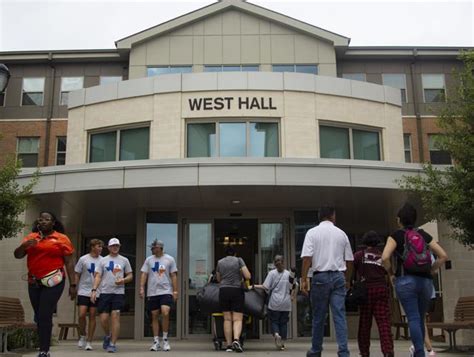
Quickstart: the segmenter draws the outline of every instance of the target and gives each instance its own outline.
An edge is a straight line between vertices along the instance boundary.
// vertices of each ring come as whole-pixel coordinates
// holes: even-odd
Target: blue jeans
[[[410,333],[412,342],[415,348],[415,357],[425,357],[424,346],[424,337],[425,333],[424,322],[425,316],[428,309],[432,292],[432,280],[428,278],[425,278],[412,275],[407,275],[396,278],[395,287],[396,293],[407,316]]]
[[[277,333],[281,336],[283,340],[287,340],[287,324],[289,320],[289,311],[277,311],[268,309],[268,315],[271,325],[271,332],[273,336],[276,332]]]
[[[311,299],[313,311],[312,332],[312,347],[308,354],[320,355],[322,351],[322,347],[324,331],[324,326],[328,312],[329,305],[330,305],[336,334],[336,340],[338,344],[338,357],[346,357],[350,356],[348,348],[348,335],[345,311],[345,298],[346,294],[345,281],[345,277],[343,272],[329,272],[321,272],[313,276],[311,291]]]

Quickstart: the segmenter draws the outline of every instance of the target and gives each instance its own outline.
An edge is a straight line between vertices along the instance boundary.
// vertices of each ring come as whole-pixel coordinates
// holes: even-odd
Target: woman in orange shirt
[[[15,249],[14,254],[15,258],[20,259],[27,255],[28,281],[28,288],[29,296],[35,315],[35,322],[37,323],[40,343],[40,351],[37,357],[50,357],[49,351],[52,329],[52,317],[58,301],[64,289],[65,281],[64,266],[70,282],[74,280],[74,262],[72,256],[74,249],[68,237],[64,234],[64,228],[51,212],[42,211],[34,223],[32,232],[25,237],[19,247]],[[69,296],[73,299],[77,296],[76,284],[69,284]]]

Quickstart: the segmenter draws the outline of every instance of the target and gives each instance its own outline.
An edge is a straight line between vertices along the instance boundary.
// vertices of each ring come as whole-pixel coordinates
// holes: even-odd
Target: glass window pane
[[[404,143],[404,149],[407,150],[411,150],[411,142],[410,138],[411,140],[410,134],[405,134],[403,135]]]
[[[139,128],[135,129],[121,130],[120,135],[120,154],[119,161],[132,160],[149,159],[149,128],[147,127],[145,128]]]
[[[45,78],[23,78],[23,92],[43,92],[44,90]]]
[[[225,157],[239,157],[246,156],[246,123],[219,123],[220,135],[220,156]]]
[[[204,72],[222,72],[222,66],[218,65],[220,66],[211,66],[213,65],[209,66],[207,64],[204,68]]]
[[[101,76],[100,79],[100,85],[103,85],[112,83],[116,83],[122,81],[122,76]]]
[[[66,155],[66,153],[62,152],[64,153],[57,153],[56,161],[56,165],[65,165]]]
[[[405,74],[388,74],[384,73],[382,76],[384,85],[394,87],[394,88],[405,89],[406,87],[406,81]]]
[[[17,159],[22,161],[22,167],[37,167],[38,165],[38,154],[18,154]]]
[[[353,143],[354,159],[365,160],[380,160],[379,132],[373,132],[357,130],[352,130],[353,138]]]
[[[330,127],[324,126],[320,126],[320,146],[321,158],[331,158],[348,159],[350,158],[349,137],[349,130],[345,128]]]
[[[405,162],[407,163],[411,163],[412,159],[411,161],[411,152],[409,151],[405,151]]]
[[[318,75],[318,69],[317,65],[296,65],[295,72],[302,73],[306,73]]]
[[[96,134],[91,135],[90,144],[90,162],[95,162],[116,161],[116,136],[118,134],[114,131],[112,132]]]
[[[273,65],[272,68],[273,72],[295,72],[295,66],[293,65]]]
[[[198,124],[188,124],[187,129],[187,157],[212,157],[216,156],[215,148],[216,146],[216,127],[214,123],[202,123]]]
[[[242,71],[245,72],[255,72],[259,71],[259,66],[257,65],[243,65],[242,67]]]
[[[192,67],[190,66],[171,66],[169,69],[169,73],[173,74],[180,73],[191,73],[192,71]]]
[[[67,139],[66,137],[57,137],[57,150],[58,152],[62,152],[66,151]]]
[[[441,102],[445,101],[444,89],[425,89],[424,92],[425,98],[425,102],[428,103]]]
[[[223,71],[226,72],[239,72],[241,71],[241,67],[239,66],[223,66]]]
[[[250,156],[255,157],[278,157],[279,155],[278,125],[277,123],[250,123]]]
[[[147,77],[170,73],[169,68],[170,67],[149,67],[151,68],[147,68]]]
[[[35,93],[33,92],[29,92],[31,93],[23,93],[22,98],[22,106],[33,105],[39,106],[43,105],[43,92],[39,92]]]
[[[366,74],[364,73],[344,73],[343,72],[342,77],[346,79],[362,81],[366,81]]]
[[[422,78],[423,86],[424,89],[440,89],[444,88],[444,74],[422,74]]]
[[[82,89],[83,87],[83,77],[63,77],[61,83],[61,90],[62,92],[75,90]]]
[[[24,137],[22,138],[18,138],[18,153],[24,153],[22,154],[29,153],[38,153],[39,149],[39,138],[28,137]]]
[[[68,103],[68,99],[69,93],[67,92],[61,92],[60,105],[67,105]]]

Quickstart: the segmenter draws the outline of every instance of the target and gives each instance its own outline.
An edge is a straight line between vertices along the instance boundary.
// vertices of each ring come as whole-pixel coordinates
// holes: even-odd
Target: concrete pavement
[[[200,340],[186,340],[178,341],[170,339],[172,351],[168,352],[149,352],[151,341],[119,340],[117,344],[118,350],[117,355],[124,355],[138,357],[149,357],[153,355],[165,355],[168,357],[181,356],[202,357],[230,355],[224,351],[215,351],[211,340],[206,338],[206,341]],[[298,342],[288,341],[286,351],[276,351],[275,347],[271,340],[250,340],[245,345],[245,351],[243,355],[248,356],[277,356],[281,357],[298,356],[304,356],[310,345],[310,341],[303,341],[299,340]],[[51,348],[51,357],[102,357],[111,355],[102,350],[101,341],[94,341],[93,346],[96,350],[90,351],[78,350],[76,341],[71,340],[67,341],[63,341],[58,345]],[[395,341],[395,356],[405,357],[409,356],[408,349],[411,343],[407,341]],[[337,357],[337,345],[333,342],[325,342],[324,347],[323,357]],[[371,349],[373,357],[381,357],[379,342],[378,340],[372,340],[372,344]],[[349,345],[352,356],[358,356],[357,341],[351,340]],[[443,353],[438,353],[438,357],[449,357],[460,356],[459,354]],[[36,356],[37,352],[24,353],[24,356]],[[474,353],[463,354],[474,357]],[[440,349],[446,348],[442,344]]]

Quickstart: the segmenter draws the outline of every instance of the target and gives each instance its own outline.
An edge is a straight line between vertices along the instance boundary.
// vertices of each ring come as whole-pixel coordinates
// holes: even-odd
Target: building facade
[[[273,255],[283,253],[289,266],[301,267],[300,255],[305,231],[317,223],[317,207],[323,204],[336,205],[338,225],[348,233],[354,250],[359,248],[361,235],[371,228],[386,236],[396,228],[395,212],[406,199],[395,179],[420,173],[420,162],[451,164],[450,156],[436,149],[435,138],[440,132],[435,123],[436,113],[454,86],[452,70],[460,67],[459,48],[425,48],[349,47],[350,39],[244,1],[224,0],[115,42],[116,50],[78,51],[2,52],[0,59],[13,72],[9,87],[0,97],[1,164],[9,153],[22,160],[25,168],[20,181],[27,181],[38,166],[41,170],[40,180],[35,189],[36,202],[25,212],[25,223],[31,224],[41,209],[53,210],[63,222],[80,255],[86,252],[89,239],[117,237],[123,242],[122,251],[130,260],[137,275],[155,237],[165,241],[165,251],[177,258],[181,297],[173,312],[172,334],[180,338],[197,338],[210,333],[210,319],[199,311],[195,293],[205,282],[227,245],[233,245],[246,262],[257,284],[262,281],[271,265]],[[450,320],[457,297],[474,293],[471,280],[465,272],[473,268],[472,253],[442,237],[445,225],[423,222],[454,258],[453,269],[442,271],[437,281],[439,310]],[[26,274],[25,263],[10,258],[18,239],[1,241],[1,294],[21,296],[28,307],[26,285],[18,283],[18,277]],[[136,276],[133,284],[127,287],[124,335],[140,339],[150,335],[148,317],[138,293]],[[291,335],[296,338],[311,335],[309,303],[302,295],[294,305],[291,321]],[[76,318],[72,303],[64,295],[58,308],[57,321],[70,322]],[[252,321],[247,327],[249,337],[263,338],[269,331],[262,322]],[[357,311],[348,311],[351,334],[355,336]],[[332,326],[328,325],[327,335],[333,337]]]

